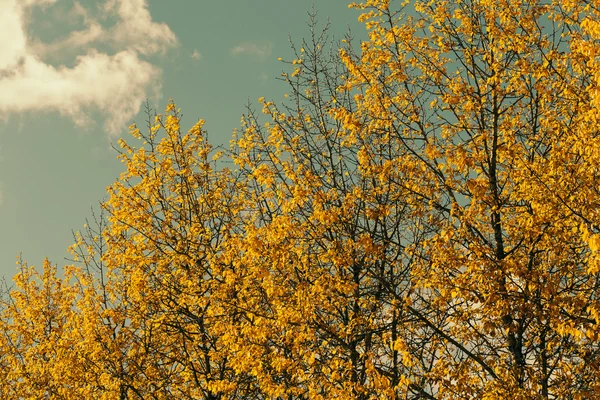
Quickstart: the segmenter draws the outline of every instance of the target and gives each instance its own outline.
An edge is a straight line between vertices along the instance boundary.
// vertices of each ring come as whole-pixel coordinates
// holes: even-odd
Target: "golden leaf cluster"
[[[71,249],[75,263],[60,273],[48,261],[41,272],[23,262],[0,314],[0,392],[8,399],[600,399],[600,95],[600,10],[596,3],[582,0],[512,0],[410,1],[368,0],[356,5],[369,36],[356,47],[350,37],[337,46],[311,22],[311,38],[303,42],[284,77],[288,85],[286,100],[280,104],[261,98],[262,116],[249,109],[227,150],[211,148],[201,120],[185,133],[176,104],[170,102],[163,115],[149,115],[146,132],[131,125],[131,141],[120,141],[120,157],[126,169],[109,190],[100,215],[80,233]]]

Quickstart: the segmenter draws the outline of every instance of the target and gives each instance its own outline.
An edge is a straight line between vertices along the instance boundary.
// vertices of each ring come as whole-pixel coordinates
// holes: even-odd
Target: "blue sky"
[[[288,36],[297,43],[309,35],[307,14],[314,5],[321,23],[331,18],[331,32],[341,37],[350,26],[355,36],[364,35],[364,29],[357,21],[358,11],[348,9],[345,0],[296,1],[292,0],[101,0],[0,0],[0,131],[0,273],[8,279],[15,273],[15,258],[20,252],[30,264],[40,265],[45,256],[61,266],[65,263],[66,249],[72,242],[72,230],[79,230],[104,196],[107,187],[118,177],[122,167],[110,145],[121,137],[127,137],[127,127],[133,122],[143,125],[145,100],[162,111],[170,97],[183,110],[185,129],[200,118],[204,119],[212,144],[228,143],[248,102],[263,96],[276,101],[282,100],[287,86],[276,79],[286,67],[277,58],[292,59]]]

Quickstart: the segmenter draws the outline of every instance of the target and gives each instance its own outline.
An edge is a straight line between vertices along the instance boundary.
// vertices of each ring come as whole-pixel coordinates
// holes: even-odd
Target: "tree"
[[[75,288],[56,277],[56,267],[51,265],[48,260],[44,261],[42,274],[19,259],[19,272],[14,279],[16,287],[3,305],[2,316],[0,321],[1,371],[3,379],[0,385],[3,395],[12,398],[72,398],[83,393],[66,382],[75,376],[86,375],[75,361],[77,356],[76,350],[79,331],[75,324],[78,322],[73,309],[75,294]]]
[[[184,135],[180,130],[180,112],[170,102],[164,115],[156,115],[148,121],[148,134],[143,134],[135,125],[131,127],[133,137],[143,142],[141,147],[136,148],[120,140],[120,156],[127,166],[127,172],[109,189],[110,197],[103,205],[109,223],[103,234],[107,249],[101,260],[107,267],[119,300],[119,313],[132,335],[136,353],[127,367],[140,376],[137,397],[220,399],[226,394],[232,397],[248,398],[254,391],[251,380],[245,379],[243,371],[233,371],[223,347],[223,326],[236,323],[237,315],[224,314],[218,304],[215,286],[221,285],[229,267],[221,262],[225,249],[237,234],[244,220],[236,181],[228,170],[216,170],[210,159],[211,148],[202,129],[203,121],[199,121]]]
[[[423,309],[405,309],[434,331],[428,353],[436,355],[428,379],[435,381],[435,398],[451,397],[470,398],[592,398],[597,391],[597,344],[596,293],[598,288],[595,235],[589,236],[597,214],[597,142],[596,62],[592,49],[597,48],[597,9],[585,2],[510,1],[494,3],[484,1],[415,3],[416,17],[393,10],[387,1],[372,1],[357,7],[367,10],[363,16],[370,28],[370,41],[363,43],[361,56],[341,55],[351,73],[346,82],[346,91],[355,88],[363,92],[356,107],[371,120],[360,125],[360,135],[370,132],[393,138],[401,145],[394,171],[405,179],[397,185],[407,190],[406,202],[415,205],[412,211],[426,216],[431,229],[411,267],[411,283]],[[355,118],[356,112],[341,111]]]
[[[351,6],[361,10],[369,35],[356,51],[351,37],[335,43],[311,16],[311,35],[295,52],[291,73],[282,75],[290,93],[280,105],[260,99],[266,122],[250,106],[228,152],[211,148],[200,120],[187,134],[181,131],[181,113],[171,101],[163,115],[149,115],[147,132],[130,127],[137,146],[121,140],[120,156],[127,169],[109,191],[102,215],[72,248],[80,267],[70,266],[68,276],[60,281],[48,263],[40,277],[25,267],[4,307],[0,363],[3,389],[15,396],[129,398],[424,399],[580,399],[598,397],[600,350],[598,343],[600,250],[598,109],[600,10],[585,1],[542,2],[529,0],[394,3],[384,0],[371,0]],[[37,315],[54,322],[31,338],[24,327],[37,324]],[[53,368],[43,367],[48,348],[57,349]],[[67,361],[75,366],[71,375],[58,372]],[[224,168],[221,161],[233,161],[234,169]],[[45,371],[35,376],[21,371]]]

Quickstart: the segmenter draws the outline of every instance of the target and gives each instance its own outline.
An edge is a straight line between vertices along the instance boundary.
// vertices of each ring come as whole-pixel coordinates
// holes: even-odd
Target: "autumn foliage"
[[[595,2],[579,0],[486,0],[407,2],[368,0],[355,6],[369,34],[359,45],[348,38],[337,44],[314,25],[283,78],[288,84],[288,98],[280,103],[260,99],[261,112],[249,108],[227,151],[211,148],[201,119],[188,131],[182,130],[180,111],[170,102],[164,114],[148,114],[147,129],[131,126],[131,138],[118,143],[125,171],[109,189],[101,211],[77,237],[71,251],[75,262],[60,273],[47,261],[41,271],[22,263],[3,305],[0,324],[0,390],[6,399],[600,399],[600,132],[600,10]]]

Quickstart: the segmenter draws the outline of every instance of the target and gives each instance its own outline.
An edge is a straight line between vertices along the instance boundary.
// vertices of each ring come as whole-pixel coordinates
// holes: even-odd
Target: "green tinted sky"
[[[246,103],[262,96],[279,100],[286,90],[285,84],[275,79],[286,66],[277,61],[278,57],[291,58],[288,34],[296,42],[308,36],[307,15],[313,4],[321,22],[331,18],[333,34],[341,36],[350,26],[356,37],[364,36],[364,28],[356,22],[358,12],[347,8],[347,2],[342,0],[301,1],[297,0],[112,0],[98,1],[48,0],[0,0],[0,96],[0,273],[9,279],[15,273],[15,257],[20,251],[30,264],[40,265],[45,255],[61,266],[72,241],[71,230],[81,229],[92,206],[97,209],[106,189],[123,170],[109,144],[127,133],[127,126],[135,121],[142,125],[145,118],[138,105],[147,98],[162,110],[171,96],[184,113],[184,129],[203,117],[212,144],[227,143],[238,124]]]

